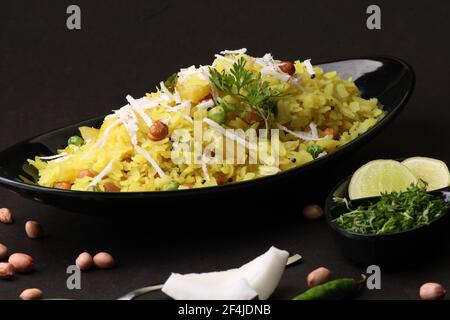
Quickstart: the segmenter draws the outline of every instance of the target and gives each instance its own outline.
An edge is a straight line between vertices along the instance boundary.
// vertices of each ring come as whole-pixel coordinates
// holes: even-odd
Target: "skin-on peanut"
[[[329,281],[331,277],[331,271],[328,269],[324,267],[319,267],[308,274],[307,279],[307,284],[309,288],[322,284]]]
[[[323,210],[320,206],[312,204],[310,205],[306,205],[303,210],[303,216],[308,220],[316,220],[322,218],[324,214]]]
[[[5,224],[9,224],[13,223],[13,217],[10,209],[6,208],[0,208],[0,222]]]
[[[148,135],[149,138],[154,141],[158,141],[164,139],[168,134],[169,133],[168,126],[161,121],[157,120],[159,121],[154,122],[150,128]]]
[[[75,262],[79,269],[83,271],[90,269],[93,266],[94,262],[93,258],[90,253],[86,252],[82,252],[77,258]]]
[[[113,267],[115,263],[113,257],[109,253],[103,252],[99,252],[101,253],[97,253],[93,258],[93,259],[95,266],[101,269],[109,269]]]
[[[420,288],[420,292],[419,292],[421,299],[426,300],[437,300],[442,298],[445,296],[446,292],[445,288],[440,284],[438,283],[424,283]]]
[[[8,248],[4,245],[0,243],[0,260],[6,258],[8,254]]]
[[[3,262],[4,263],[0,263],[0,279],[9,279],[15,276],[15,269],[13,265],[12,264]]]
[[[34,262],[32,257],[26,254],[22,253],[14,253],[9,257],[8,262],[12,264],[17,272],[22,273],[26,273],[31,272],[34,268]]]
[[[295,73],[295,67],[293,63],[289,61],[285,61],[281,63],[278,66],[281,71],[290,75],[296,74]]]
[[[25,229],[27,236],[31,239],[37,239],[43,236],[43,231],[42,227],[37,221],[31,220],[29,221],[27,221],[25,225]]]
[[[37,288],[31,288],[25,290],[20,294],[20,298],[23,300],[37,300],[42,299],[43,295],[43,291]]]

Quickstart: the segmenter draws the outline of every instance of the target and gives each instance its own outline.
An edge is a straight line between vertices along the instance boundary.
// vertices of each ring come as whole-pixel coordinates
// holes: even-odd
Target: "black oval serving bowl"
[[[334,201],[333,197],[348,198],[348,187],[352,176],[350,176],[339,183],[327,197],[325,207],[325,214],[326,220],[333,232],[336,240],[344,256],[357,263],[365,265],[374,265],[393,267],[400,266],[412,262],[415,258],[416,262],[420,259],[436,252],[436,247],[440,245],[442,240],[448,229],[450,218],[449,209],[444,214],[427,225],[396,233],[377,235],[360,234],[345,230],[332,221],[347,211],[345,205],[338,204]],[[450,202],[450,188],[446,188],[429,193],[439,196],[447,202]],[[358,202],[375,202],[379,197],[361,199],[355,200]]]
[[[136,209],[143,215],[150,215],[156,218],[160,207],[166,212],[176,207],[190,210],[189,216],[214,215],[215,219],[226,219],[226,216],[216,214],[225,210],[228,215],[235,214],[240,217],[245,209],[261,214],[261,209],[255,210],[254,201],[271,200],[264,202],[263,211],[268,212],[288,210],[292,211],[292,202],[284,199],[293,199],[298,204],[302,197],[312,201],[325,190],[329,189],[340,177],[332,170],[340,158],[364,144],[381,132],[400,112],[406,104],[413,90],[415,82],[414,72],[408,64],[397,58],[381,57],[377,58],[348,59],[320,64],[325,71],[336,70],[342,78],[352,77],[364,98],[377,97],[384,107],[387,115],[372,128],[354,140],[329,155],[315,160],[303,166],[273,176],[261,178],[245,182],[216,187],[178,191],[152,192],[106,193],[69,191],[43,187],[22,182],[17,178],[23,174],[22,165],[30,158],[54,154],[56,150],[65,146],[68,137],[78,133],[78,127],[83,126],[99,127],[103,120],[103,116],[49,132],[22,142],[0,152],[0,185],[30,199],[70,210],[111,217],[115,213],[122,215]],[[318,179],[319,175],[328,179]],[[329,187],[326,183],[333,183]],[[192,205],[197,205],[194,210]]]

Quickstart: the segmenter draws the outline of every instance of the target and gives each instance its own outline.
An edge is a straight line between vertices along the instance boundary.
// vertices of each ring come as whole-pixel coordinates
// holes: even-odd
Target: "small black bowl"
[[[447,232],[450,219],[450,215],[447,210],[442,216],[436,219],[428,225],[401,232],[381,235],[369,235],[356,233],[347,231],[332,221],[347,211],[345,205],[339,204],[334,201],[334,197],[348,198],[348,188],[351,177],[347,177],[336,186],[328,196],[325,205],[325,214],[327,222],[333,231],[336,240],[344,256],[357,263],[365,265],[374,265],[394,267],[410,263],[412,259],[419,259],[435,252],[435,248],[441,243],[443,237]],[[446,188],[429,193],[442,197],[446,202],[450,202],[450,188]],[[360,199],[352,201],[355,205],[375,202],[379,197]]]

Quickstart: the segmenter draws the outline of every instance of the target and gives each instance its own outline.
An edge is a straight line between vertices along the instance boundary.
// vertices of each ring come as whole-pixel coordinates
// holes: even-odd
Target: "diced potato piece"
[[[196,104],[205,98],[211,93],[211,89],[209,81],[201,78],[200,76],[195,74],[190,77],[185,81],[177,84],[177,89],[180,95],[183,100],[189,100]]]

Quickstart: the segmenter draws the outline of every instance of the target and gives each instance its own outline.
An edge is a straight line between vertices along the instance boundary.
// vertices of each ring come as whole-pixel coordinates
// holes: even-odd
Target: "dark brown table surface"
[[[370,159],[424,155],[439,158],[450,164],[448,121],[450,116],[449,55],[450,6],[448,1],[426,1],[419,5],[409,1],[377,1],[382,10],[382,31],[369,31],[365,26],[367,1],[275,1],[263,5],[260,1],[76,1],[82,11],[82,31],[68,31],[65,27],[66,11],[69,1],[15,1],[3,2],[0,16],[0,149],[33,135],[107,112],[125,104],[124,95],[140,96],[154,89],[159,81],[183,66],[209,63],[215,53],[225,49],[248,47],[251,54],[261,55],[268,51],[279,57],[290,59],[312,57],[314,62],[322,59],[384,55],[398,56],[412,64],[417,74],[417,86],[411,101],[400,117],[373,141],[346,159],[336,163],[336,171],[344,175]],[[22,290],[29,287],[40,287],[48,298],[113,299],[133,289],[164,281],[171,272],[199,272],[231,268],[249,261],[273,245],[303,255],[304,263],[287,271],[273,298],[288,299],[305,288],[305,275],[316,266],[327,266],[338,276],[358,276],[363,268],[352,264],[342,257],[324,221],[311,222],[283,219],[283,212],[275,212],[271,220],[259,222],[258,211],[264,211],[264,203],[256,203],[257,211],[241,213],[256,221],[243,227],[238,220],[233,228],[226,229],[218,227],[218,216],[224,217],[227,212],[211,212],[210,218],[194,228],[174,224],[141,223],[139,216],[147,212],[124,212],[122,221],[112,221],[64,211],[22,199],[2,189],[0,193],[0,206],[13,209],[16,220],[12,226],[0,225],[0,240],[13,252],[27,252],[36,259],[36,272],[21,276],[12,281],[0,281],[0,299],[16,299]],[[416,299],[421,282],[437,281],[450,288],[450,257],[448,245],[439,243],[428,249],[436,253],[435,257],[425,261],[416,255],[403,267],[395,271],[382,270],[382,289],[378,291],[363,291],[361,299]],[[69,291],[66,287],[66,270],[80,251],[96,252],[104,250],[113,253],[118,265],[114,270],[82,273],[82,290]],[[28,218],[41,221],[47,236],[40,240],[28,240],[24,232],[24,223]],[[169,214],[196,214],[190,207],[179,205]],[[302,212],[292,200],[292,211]],[[146,298],[164,298],[161,293]],[[231,200],[229,210],[236,205]]]

